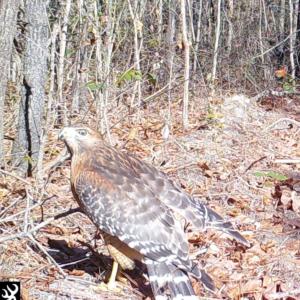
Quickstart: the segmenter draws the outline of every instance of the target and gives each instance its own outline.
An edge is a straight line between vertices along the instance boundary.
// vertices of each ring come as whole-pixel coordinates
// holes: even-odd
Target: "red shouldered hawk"
[[[197,229],[202,230],[209,227],[216,228],[229,234],[243,244],[248,245],[247,241],[233,228],[231,223],[223,221],[220,216],[205,205],[182,190],[162,172],[129,154],[117,150],[105,143],[97,132],[85,127],[66,127],[60,132],[59,136],[65,143],[71,154],[71,185],[74,196],[83,210],[95,225],[103,231],[105,241],[108,245],[108,249],[114,260],[113,276],[116,276],[117,262],[124,269],[134,269],[134,260],[141,260],[146,264],[153,293],[156,299],[182,299],[198,299],[195,295],[188,275],[202,281],[208,289],[214,290],[214,284],[211,278],[189,260],[188,243],[181,222],[175,217],[175,213],[181,215]]]

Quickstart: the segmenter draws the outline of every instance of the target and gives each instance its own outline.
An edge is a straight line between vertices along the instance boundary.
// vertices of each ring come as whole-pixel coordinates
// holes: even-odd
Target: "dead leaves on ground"
[[[222,142],[225,138],[221,129],[217,129],[212,138],[215,142],[210,149],[208,143],[210,137],[207,122],[201,111],[191,117],[192,129],[183,132],[180,122],[180,110],[178,106],[170,127],[172,140],[167,144],[161,134],[166,120],[159,116],[159,109],[148,114],[138,122],[125,121],[111,130],[118,142],[117,146],[124,147],[131,152],[145,158],[157,155],[160,161],[173,160],[171,166],[160,166],[171,178],[175,179],[189,192],[202,198],[206,196],[210,206],[222,215],[230,219],[250,242],[252,247],[247,249],[224,235],[212,231],[190,236],[192,254],[199,252],[195,258],[214,279],[219,291],[218,298],[229,299],[274,300],[274,294],[291,291],[300,286],[300,245],[299,239],[300,223],[300,179],[285,172],[292,167],[277,166],[266,160],[260,161],[244,174],[238,168],[245,170],[255,159],[265,156],[266,147],[262,145],[263,151],[259,152],[260,137],[256,134],[241,142],[238,137],[231,145],[234,149],[227,149]],[[79,260],[87,253],[96,248],[99,253],[104,251],[99,244],[95,247],[93,238],[94,228],[87,219],[72,216],[43,228],[35,237],[60,263]],[[11,242],[0,259],[8,260],[8,256],[14,258],[8,266],[12,269],[16,268],[15,260],[24,265],[22,273],[18,273],[27,289],[38,288],[48,290],[51,283],[59,278],[58,270],[35,248],[27,240]],[[69,188],[69,166],[60,168],[51,174],[47,188],[48,194],[58,196],[45,204],[44,217],[52,216],[63,207],[75,205]],[[63,269],[71,276],[78,277],[90,276],[88,280],[98,280],[101,274],[98,257]],[[8,178],[0,184],[0,203],[6,207],[10,204],[11,199],[25,196],[24,185],[12,178]],[[284,146],[290,148],[294,157],[299,156],[299,146],[295,139],[286,142],[290,132],[274,131],[270,144],[279,154]],[[289,178],[285,181],[278,181],[273,178],[254,177],[255,167],[265,167],[274,172],[282,173]],[[201,284],[195,282],[194,286],[197,294],[203,297],[208,295]],[[33,223],[41,220],[41,211],[35,210],[31,215]],[[216,159],[207,159],[206,149],[214,151]],[[17,207],[10,208],[10,214],[24,208],[24,201]],[[240,176],[243,180],[239,186],[234,186]],[[48,158],[56,153],[48,149]],[[11,230],[13,224],[6,225],[6,231]],[[79,242],[84,240],[91,248]],[[197,179],[193,182],[193,174],[197,174]],[[247,150],[252,153],[247,158]],[[184,176],[180,176],[181,171],[185,171]]]

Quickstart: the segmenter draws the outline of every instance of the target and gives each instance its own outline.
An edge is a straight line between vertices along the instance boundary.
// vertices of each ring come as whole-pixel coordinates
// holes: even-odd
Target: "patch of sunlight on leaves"
[[[254,173],[254,176],[259,177],[266,177],[277,180],[282,181],[284,181],[288,179],[288,177],[287,177],[281,173],[279,173],[274,171],[270,171],[262,172],[264,171],[259,171]]]
[[[223,118],[223,114],[219,113],[209,112],[206,116],[206,118],[210,120],[219,119]]]

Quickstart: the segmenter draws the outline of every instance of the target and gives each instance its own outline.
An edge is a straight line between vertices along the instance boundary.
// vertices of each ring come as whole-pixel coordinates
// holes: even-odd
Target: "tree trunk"
[[[163,0],[158,0],[158,10],[157,8],[158,14],[158,39],[160,45],[162,41],[163,25]]]
[[[228,56],[230,56],[232,47],[233,33],[233,22],[232,22],[234,15],[235,11],[234,10],[234,4],[233,0],[229,0],[228,3],[228,35],[227,46],[227,50]]]
[[[213,60],[212,79],[212,85],[214,89],[214,82],[216,78],[216,74],[218,58],[219,42],[220,35],[221,17],[221,1],[223,0],[218,0],[217,13],[217,22],[215,32],[215,40],[214,51]]]
[[[202,0],[200,0],[198,4],[199,5],[198,9],[198,13],[197,30],[195,43],[194,58],[193,69],[193,73],[196,74],[197,66],[199,62],[198,53],[199,48],[200,44],[201,30],[201,26],[202,8]]]
[[[169,72],[168,93],[168,113],[167,122],[169,126],[171,122],[171,94],[173,78],[174,77],[173,72],[174,57],[175,51],[175,40],[174,42],[175,36],[175,22],[176,4],[173,0],[169,0],[169,9],[168,30],[168,44],[169,58],[168,62],[169,68]]]
[[[67,120],[67,111],[65,99],[64,100],[63,93],[64,71],[65,54],[67,41],[67,35],[68,25],[69,15],[71,7],[71,0],[66,0],[66,2],[63,19],[62,21],[60,35],[59,56],[59,60],[57,70],[57,74],[58,96],[59,107],[58,116],[58,122],[61,124],[65,124],[66,126]]]
[[[41,0],[28,0],[24,2],[25,6],[24,10],[27,24],[26,27],[26,46],[23,59],[23,67],[24,73],[21,100],[19,112],[18,129],[17,136],[13,146],[14,162],[19,168],[20,173],[31,176],[37,161],[41,139],[42,119],[44,111],[45,86],[47,73],[48,41],[48,21],[46,8],[47,6],[47,1]]]
[[[279,23],[280,23],[279,27],[280,37],[280,41],[284,39],[285,33],[285,0],[281,0],[280,7],[280,14]]]
[[[140,60],[140,55],[142,47],[142,39],[143,25],[140,20],[141,17],[143,13],[143,11],[141,7],[144,5],[143,1],[135,0],[134,1],[128,0],[128,5],[133,24],[134,30],[134,53],[135,69],[139,75],[141,71]],[[141,80],[137,79],[134,86],[134,91],[132,97],[131,104],[132,108],[134,105],[134,101],[136,93],[137,93],[137,105],[139,108],[141,101],[142,95],[141,84]],[[131,1],[133,2],[133,6],[131,2]]]
[[[295,9],[294,5],[292,0],[289,0],[289,5],[290,13],[289,17],[290,23],[290,58],[291,72],[291,76],[293,80],[293,86],[295,83],[295,62],[294,58],[295,46],[295,41],[297,25],[297,21],[295,21],[295,19],[297,20],[296,13],[299,13],[297,8]]]
[[[56,42],[59,31],[58,24],[54,24],[51,35],[51,47],[49,63],[49,86],[48,99],[47,108],[45,112],[45,121],[42,132],[41,137],[41,141],[37,163],[36,170],[37,168],[36,176],[37,182],[40,187],[43,183],[43,166],[44,152],[48,134],[47,131],[51,124],[51,121],[54,115],[52,109],[54,94],[55,69],[55,58]]]
[[[185,0],[181,0],[181,21],[182,31],[184,50],[184,82],[183,103],[183,128],[187,130],[189,123],[188,109],[189,103],[189,93],[190,61],[190,45],[188,37],[186,17],[186,2]]]
[[[267,79],[267,75],[265,65],[264,55],[263,38],[263,4],[263,0],[260,0],[260,10],[259,27],[259,40],[261,56],[261,63],[263,67],[264,77],[265,81]]]
[[[0,167],[4,162],[4,152],[3,148],[4,128],[4,102],[6,93],[6,89],[8,77],[8,73],[12,49],[14,34],[15,36],[17,14],[19,6],[19,0],[12,1],[6,0],[1,0],[0,3],[0,60],[0,74],[1,72],[0,81]]]

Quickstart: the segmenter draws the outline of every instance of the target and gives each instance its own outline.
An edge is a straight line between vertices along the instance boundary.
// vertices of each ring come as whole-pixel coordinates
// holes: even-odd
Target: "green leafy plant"
[[[294,90],[293,82],[287,81],[283,83],[283,90],[287,92],[293,92]]]
[[[142,78],[142,73],[140,71],[133,69],[129,69],[120,75],[117,80],[117,84],[118,86],[122,86],[125,83],[131,81],[137,80],[141,80]]]
[[[148,42],[148,46],[152,48],[155,48],[159,46],[159,40],[157,39],[150,39]]]
[[[253,174],[257,177],[266,177],[277,180],[282,181],[284,181],[288,179],[289,178],[285,176],[285,175],[278,172],[272,171],[258,171]]]
[[[104,83],[98,83],[91,81],[87,83],[86,86],[90,91],[96,91],[100,90],[102,91],[104,87]]]
[[[147,73],[146,75],[148,80],[151,85],[155,86],[157,82],[157,79],[155,75],[151,73]]]
[[[65,54],[66,58],[71,58],[74,54],[75,56],[76,51],[72,49],[66,49]]]

